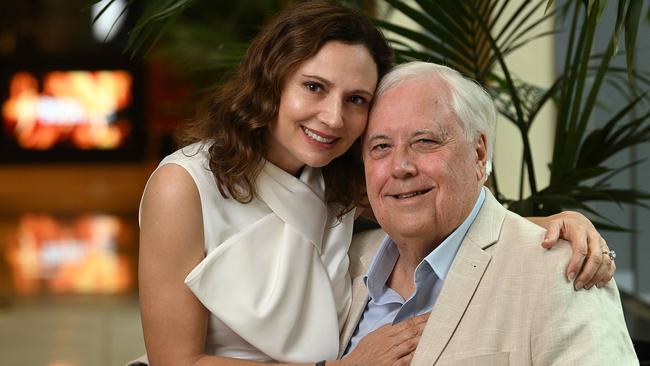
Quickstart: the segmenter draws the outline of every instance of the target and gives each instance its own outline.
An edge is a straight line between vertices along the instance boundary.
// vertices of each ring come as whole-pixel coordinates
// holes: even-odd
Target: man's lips
[[[337,138],[337,137],[321,133],[303,126],[301,126],[305,134],[306,135],[313,140],[317,141],[318,142],[326,144],[330,144],[334,142]]]
[[[406,199],[417,196],[426,194],[432,190],[432,188],[427,188],[427,189],[411,191],[402,193],[392,194],[387,195],[389,196],[396,199]]]

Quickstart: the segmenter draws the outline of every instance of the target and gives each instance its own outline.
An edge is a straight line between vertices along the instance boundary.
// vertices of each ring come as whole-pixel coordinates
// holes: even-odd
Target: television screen
[[[136,275],[135,264],[132,259],[134,255],[135,230],[125,218],[110,215],[96,214],[83,214],[76,216],[58,216],[40,213],[28,213],[20,217],[14,230],[10,230],[7,236],[2,238],[5,242],[3,255],[9,266],[11,292],[20,295],[34,295],[46,293],[57,294],[106,294],[127,293],[135,290]]]
[[[53,69],[15,69],[5,73],[2,82],[4,91],[1,102],[2,132],[2,148],[0,159],[6,161],[58,161],[137,160],[141,158],[144,146],[142,135],[143,119],[139,113],[141,102],[137,94],[138,89],[136,73],[129,69],[111,68]]]

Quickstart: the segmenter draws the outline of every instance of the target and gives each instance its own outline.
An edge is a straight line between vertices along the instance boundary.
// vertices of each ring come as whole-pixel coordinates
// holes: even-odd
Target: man
[[[397,323],[418,314],[431,312],[412,360],[412,365],[530,365],[572,364],[581,365],[625,365],[638,363],[624,322],[618,291],[614,281],[601,288],[576,292],[561,279],[572,248],[566,243],[560,243],[549,251],[538,246],[545,233],[543,229],[502,207],[483,185],[490,171],[496,112],[490,97],[479,86],[445,66],[416,62],[399,66],[383,79],[378,89],[363,144],[363,155],[368,195],[374,214],[387,235],[381,242],[382,232],[370,232],[357,239],[352,249],[353,302],[348,323],[342,333],[342,344],[349,353],[365,335],[384,324]]]

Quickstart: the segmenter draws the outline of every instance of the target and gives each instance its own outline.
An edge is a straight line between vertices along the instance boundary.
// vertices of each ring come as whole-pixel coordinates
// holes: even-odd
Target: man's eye
[[[437,144],[437,141],[432,139],[424,138],[417,140],[416,143],[424,145],[428,145]]]
[[[440,148],[443,144],[441,141],[435,138],[419,138],[412,143],[412,147],[419,150],[424,151],[434,151]]]
[[[373,146],[372,146],[371,150],[376,151],[381,151],[385,150],[389,148],[389,144],[383,143],[379,144],[377,144]]]
[[[314,82],[306,82],[305,84],[304,82],[304,87],[308,90],[312,92],[317,92],[321,90],[322,88],[323,87],[319,84]]]

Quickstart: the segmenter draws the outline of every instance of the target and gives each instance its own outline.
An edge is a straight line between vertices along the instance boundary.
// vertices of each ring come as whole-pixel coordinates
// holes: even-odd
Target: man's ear
[[[475,150],[476,155],[477,171],[477,177],[479,181],[485,180],[486,170],[488,155],[487,136],[482,131],[476,139]]]

